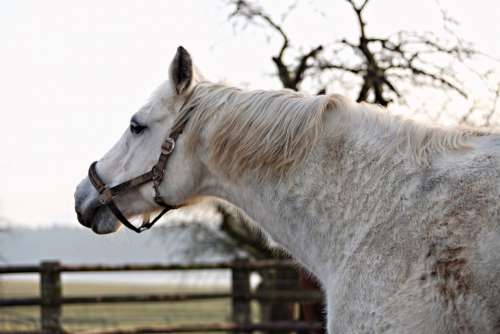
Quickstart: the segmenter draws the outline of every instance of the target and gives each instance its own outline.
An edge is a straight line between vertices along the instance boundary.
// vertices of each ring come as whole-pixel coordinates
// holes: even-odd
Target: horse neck
[[[380,140],[366,140],[366,129],[359,128],[358,124],[343,124],[346,130],[340,136],[336,134],[336,122],[346,122],[349,118],[333,114],[327,118],[327,127],[309,155],[288,181],[277,178],[267,178],[265,182],[257,183],[252,175],[244,175],[236,181],[214,172],[205,180],[203,194],[221,197],[241,208],[269,235],[309,269],[320,276],[333,273],[342,265],[343,255],[354,250],[364,230],[374,224],[374,218],[382,216],[375,204],[383,196],[387,198],[391,180],[397,184],[396,179],[405,172],[403,158],[397,155],[380,160],[377,152],[387,144]],[[367,217],[367,207],[372,209],[373,217]]]

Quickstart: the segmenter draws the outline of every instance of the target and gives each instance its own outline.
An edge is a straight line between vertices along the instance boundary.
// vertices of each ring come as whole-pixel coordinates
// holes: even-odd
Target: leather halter
[[[176,141],[183,131],[188,121],[192,109],[182,112],[189,98],[189,96],[186,101],[180,109],[180,115],[176,120],[169,134],[162,144],[159,158],[157,162],[150,171],[112,187],[108,187],[99,176],[96,169],[97,161],[93,162],[90,166],[88,172],[88,178],[99,194],[99,201],[103,206],[107,206],[115,216],[123,225],[137,233],[140,233],[152,227],[162,216],[175,207],[165,203],[162,198],[159,192],[159,187],[164,177],[166,165],[170,156],[174,150]],[[164,208],[152,221],[144,220],[140,227],[134,226],[125,216],[117,206],[114,200],[117,196],[151,181],[152,181],[155,194],[154,201]]]

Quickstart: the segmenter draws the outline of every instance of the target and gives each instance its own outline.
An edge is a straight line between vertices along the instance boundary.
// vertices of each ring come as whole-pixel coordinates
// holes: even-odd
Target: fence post
[[[248,263],[248,259],[237,259],[233,262],[235,265],[232,269],[232,319],[234,323],[249,323],[251,319],[250,302],[249,298],[250,292],[250,270],[244,265]]]
[[[41,307],[41,328],[43,333],[60,333],[63,331],[61,326],[62,304],[61,306],[62,293],[60,269],[60,263],[56,261],[43,261],[40,266],[40,285]]]

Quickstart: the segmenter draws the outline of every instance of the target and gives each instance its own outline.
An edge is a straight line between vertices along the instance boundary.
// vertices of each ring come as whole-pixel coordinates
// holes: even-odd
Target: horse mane
[[[384,108],[366,103],[355,104],[346,100],[346,104],[350,110],[347,114],[351,121],[356,127],[364,129],[372,140],[376,136],[385,140],[380,140],[383,144],[379,151],[380,161],[397,153],[398,154],[420,166],[429,166],[433,155],[449,151],[454,151],[472,148],[468,141],[473,137],[478,137],[492,134],[491,131],[459,127],[453,128],[449,128],[434,124],[428,124],[423,122],[419,122],[407,117],[399,115],[393,115]]]
[[[383,145],[380,151],[381,157],[386,157],[398,152],[411,158],[418,164],[428,164],[432,153],[467,148],[466,140],[472,135],[484,135],[476,131],[430,127],[402,117],[390,115],[385,109],[364,104],[356,104],[339,95],[312,96],[289,90],[267,91],[263,90],[247,91],[225,85],[202,82],[195,87],[189,100],[180,113],[191,113],[191,118],[186,131],[188,137],[187,151],[193,153],[201,142],[200,134],[211,119],[216,119],[215,125],[207,135],[208,145],[211,149],[208,162],[232,178],[237,178],[249,171],[256,171],[253,175],[258,182],[271,175],[283,176],[292,171],[302,162],[318,141],[319,136],[327,123],[335,138],[339,138],[348,131],[358,128],[371,132],[372,136],[363,136],[368,140],[374,140],[373,136],[392,136],[389,145]],[[339,116],[333,125],[326,122],[324,115],[328,112],[334,112]]]
[[[289,90],[269,91],[260,90],[252,91],[243,91],[237,88],[217,84],[201,83],[196,86],[184,111],[193,109],[188,132],[188,151],[193,152],[200,142],[199,135],[211,117],[217,119],[215,126],[208,136],[208,144],[211,148],[210,163],[215,165],[230,177],[238,177],[247,171],[258,171],[255,176],[262,179],[272,174],[284,175],[303,161],[310,149],[310,145],[316,142],[323,124],[322,116],[326,111],[334,109],[335,100],[327,96],[312,97]]]

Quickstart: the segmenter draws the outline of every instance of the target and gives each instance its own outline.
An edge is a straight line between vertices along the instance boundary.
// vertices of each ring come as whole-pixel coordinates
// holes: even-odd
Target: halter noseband
[[[176,141],[183,131],[189,119],[192,108],[184,112],[182,112],[189,99],[189,96],[186,101],[180,109],[180,114],[171,130],[169,135],[162,144],[160,156],[157,162],[150,171],[110,188],[105,184],[99,176],[96,169],[97,161],[93,162],[90,166],[88,172],[88,178],[99,194],[99,202],[110,209],[118,220],[125,226],[137,233],[140,233],[151,228],[162,216],[175,207],[165,203],[162,198],[159,192],[159,187],[164,177],[166,165],[170,156],[174,150]],[[117,196],[132,189],[152,181],[155,194],[154,201],[164,208],[152,221],[144,220],[140,227],[134,226],[125,216],[117,206],[114,200]]]

